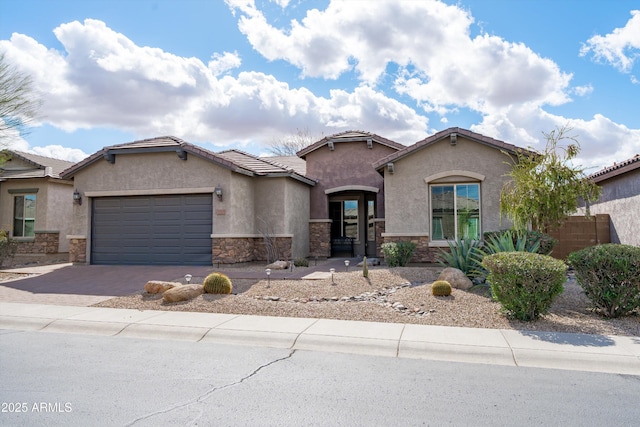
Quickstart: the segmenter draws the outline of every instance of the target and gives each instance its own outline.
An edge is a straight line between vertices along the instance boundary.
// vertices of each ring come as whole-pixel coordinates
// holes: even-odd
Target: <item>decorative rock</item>
[[[380,264],[380,260],[377,258],[367,258],[367,265],[370,266],[379,266]],[[363,266],[364,261],[362,261],[357,264],[357,267],[363,267],[364,265]]]
[[[164,292],[177,286],[181,286],[181,283],[177,282],[154,281],[150,281],[145,284],[144,289],[147,293],[153,294],[164,293]]]
[[[200,295],[204,293],[204,289],[202,285],[192,284],[194,285],[183,285],[174,287],[164,292],[163,297],[164,301],[169,303],[189,300],[195,298]]]
[[[276,261],[271,264],[267,265],[265,268],[280,270],[288,269],[289,267],[289,263],[288,261],[284,261],[278,260],[280,261]]]
[[[442,271],[437,280],[443,280],[449,282],[453,288],[464,290],[470,289],[474,285],[471,281],[461,270],[451,267],[447,267]]]

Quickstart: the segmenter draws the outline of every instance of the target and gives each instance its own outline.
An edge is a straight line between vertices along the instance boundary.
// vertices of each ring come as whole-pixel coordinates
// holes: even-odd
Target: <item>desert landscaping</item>
[[[449,297],[436,297],[431,294],[431,284],[444,268],[433,266],[391,268],[379,267],[370,268],[368,278],[363,277],[361,269],[353,269],[334,273],[333,277],[316,280],[277,280],[233,279],[233,293],[228,295],[201,294],[187,301],[168,303],[164,301],[161,293],[149,293],[141,289],[139,293],[130,296],[114,298],[100,303],[95,306],[147,310],[160,310],[229,313],[250,315],[319,318],[480,328],[509,329],[633,336],[640,336],[640,318],[637,314],[615,319],[605,319],[592,310],[582,290],[569,272],[563,291],[554,303],[549,313],[537,321],[525,322],[507,319],[500,311],[500,304],[491,298],[487,287],[480,286],[467,290],[454,289]],[[248,270],[261,271],[265,266],[244,267]],[[194,277],[191,283],[202,283],[203,278]],[[239,268],[223,269],[213,270],[239,272]]]

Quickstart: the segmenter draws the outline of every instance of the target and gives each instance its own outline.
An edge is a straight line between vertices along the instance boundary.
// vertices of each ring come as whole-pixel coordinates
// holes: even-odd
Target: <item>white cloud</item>
[[[595,60],[607,62],[622,72],[630,72],[634,65],[635,60],[640,56],[640,10],[631,10],[631,17],[624,27],[614,29],[613,32],[604,36],[600,35],[596,35],[590,38],[582,47],[579,54],[582,56],[592,53]]]
[[[47,145],[49,146],[40,147],[38,146],[29,148],[27,151],[35,154],[58,159],[66,160],[74,162],[78,162],[89,156],[81,150],[72,148],[64,147],[60,145]]]
[[[358,128],[396,135],[411,143],[415,135],[425,133],[427,119],[408,107],[372,89],[333,94],[328,98],[317,96],[305,88],[294,88],[270,75],[258,72],[239,72],[236,77],[230,72],[241,65],[240,57],[235,53],[214,54],[207,65],[197,58],[184,58],[149,47],[140,47],[123,35],[112,30],[100,21],[88,19],[81,23],[76,21],[58,26],[54,32],[66,50],[66,54],[45,47],[26,35],[14,34],[10,40],[0,41],[0,48],[7,52],[7,58],[21,69],[32,74],[36,87],[43,95],[42,120],[67,131],[85,128],[105,127],[126,130],[142,137],[169,134],[196,141],[210,141],[217,145],[227,145],[238,142],[259,141],[266,144],[270,136],[291,133],[297,128],[323,129],[333,126],[337,131]],[[349,121],[338,124],[337,114],[346,111],[353,108]],[[348,107],[345,102],[359,103]]]

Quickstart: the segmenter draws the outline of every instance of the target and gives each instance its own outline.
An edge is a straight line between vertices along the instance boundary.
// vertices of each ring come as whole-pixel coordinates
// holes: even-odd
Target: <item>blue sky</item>
[[[268,152],[268,145],[304,129],[317,138],[346,130],[365,130],[408,145],[448,127],[460,126],[516,145],[543,149],[544,133],[568,124],[581,145],[580,163],[592,171],[640,153],[640,4],[634,1],[544,0],[377,1],[283,0],[91,0],[0,0],[0,48],[13,66],[31,75],[43,101],[40,119],[27,135],[12,135],[11,148],[77,161],[105,146],[163,135],[173,135],[215,151],[237,148],[259,155]]]

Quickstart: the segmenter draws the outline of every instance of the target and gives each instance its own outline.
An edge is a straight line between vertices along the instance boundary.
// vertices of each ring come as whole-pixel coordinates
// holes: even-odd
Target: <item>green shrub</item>
[[[554,300],[563,290],[563,284],[566,279],[566,265],[561,260],[557,260],[548,256],[526,252],[502,252],[484,257],[482,263],[489,273],[486,280],[490,283],[493,297],[501,303],[503,311],[508,317],[526,321],[537,319],[541,315],[547,313]]]
[[[5,230],[0,230],[0,266],[2,266],[5,262],[7,260],[14,257],[17,250],[18,242],[15,240],[9,237],[9,232]]]
[[[413,254],[416,247],[416,243],[405,241],[395,242],[383,243],[381,247],[384,254],[385,260],[389,267],[395,267],[407,265]]]
[[[617,317],[629,314],[640,308],[640,247],[616,244],[604,244],[586,248],[569,254],[567,261],[575,270],[577,281],[584,290],[586,295],[598,311],[605,317]]]
[[[309,266],[309,262],[307,258],[298,258],[294,260],[294,266],[297,267],[307,267]]]
[[[509,234],[513,242],[514,249],[519,250],[516,248],[522,247],[521,251],[534,252],[545,255],[549,255],[554,247],[558,242],[556,239],[542,232],[529,230],[529,231],[503,230],[499,231],[492,231],[483,233],[485,243],[494,241],[501,242],[501,247],[506,247],[507,243],[502,239],[505,239],[505,235]],[[531,249],[535,247],[536,251]]]
[[[482,255],[479,251],[481,243],[475,240],[466,240],[458,239],[454,242],[448,242],[449,247],[449,251],[440,250],[437,261],[443,266],[456,268],[464,272],[468,277],[472,278],[481,274],[482,269],[481,265]]]
[[[212,294],[230,294],[232,291],[232,283],[229,277],[221,273],[212,273],[207,276],[203,282],[204,292]]]
[[[368,278],[368,267],[367,256],[363,257],[363,277]]]
[[[432,294],[435,296],[447,296],[451,295],[452,291],[452,288],[449,282],[444,280],[436,280],[431,286]]]

